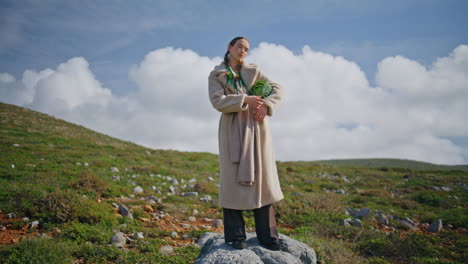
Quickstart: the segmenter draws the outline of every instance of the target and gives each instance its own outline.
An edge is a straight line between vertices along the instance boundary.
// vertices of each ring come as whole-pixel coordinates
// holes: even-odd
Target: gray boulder
[[[128,218],[133,219],[133,216],[129,209],[124,205],[119,205],[119,213],[123,216]]]
[[[369,216],[371,212],[371,209],[369,208],[363,208],[354,216],[357,218],[365,218]]]
[[[317,260],[315,251],[305,244],[290,238],[280,233],[280,238],[282,241],[282,251],[272,251],[267,249],[260,245],[256,237],[255,233],[247,233],[246,249],[238,250],[233,248],[224,242],[224,237],[222,234],[209,232],[204,234],[198,241],[198,245],[202,247],[201,251],[195,263],[200,264],[243,263],[266,263],[270,264],[277,263],[292,264],[311,263],[316,264]]]
[[[117,232],[111,239],[111,244],[117,247],[123,247],[126,243],[126,238],[122,232]]]
[[[437,220],[430,225],[427,229],[428,231],[436,233],[441,231],[443,226],[442,221],[443,220],[439,219]]]

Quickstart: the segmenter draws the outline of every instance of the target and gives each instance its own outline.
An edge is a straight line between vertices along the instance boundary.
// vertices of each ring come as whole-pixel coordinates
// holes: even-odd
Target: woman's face
[[[245,39],[240,39],[235,42],[234,46],[232,46],[228,45],[228,50],[231,58],[239,62],[245,60],[243,59],[247,56],[249,49],[249,42]]]

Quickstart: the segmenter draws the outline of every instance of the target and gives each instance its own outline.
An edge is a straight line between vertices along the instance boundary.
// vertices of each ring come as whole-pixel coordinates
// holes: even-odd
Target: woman
[[[220,181],[219,202],[224,212],[224,227],[225,241],[238,250],[246,247],[245,223],[241,211],[253,209],[254,213],[257,238],[262,245],[273,250],[280,250],[280,246],[272,204],[284,198],[280,186],[273,150],[268,116],[272,115],[281,98],[281,86],[269,80],[259,69],[255,64],[244,63],[244,59],[248,53],[250,45],[248,40],[243,37],[236,37],[229,44],[223,62],[214,68],[209,77],[209,96],[213,107],[222,113],[219,125]],[[265,98],[248,95],[248,89],[260,80],[270,83],[272,90],[271,94]]]

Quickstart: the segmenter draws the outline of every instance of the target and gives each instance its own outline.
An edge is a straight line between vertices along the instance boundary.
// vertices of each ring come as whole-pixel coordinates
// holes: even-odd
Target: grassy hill
[[[324,160],[318,161],[316,162],[328,164],[336,166],[349,166],[371,168],[404,168],[416,170],[457,170],[468,171],[468,165],[440,165],[424,162],[411,160],[399,159],[380,159],[358,159]]]
[[[6,227],[0,233],[0,263],[44,263],[180,263],[192,263],[200,251],[193,243],[206,231],[222,232],[222,227],[211,227],[212,219],[222,219],[222,209],[217,206],[218,156],[207,153],[193,153],[150,149],[94,132],[85,128],[36,112],[15,106],[0,103],[0,226]],[[449,167],[411,161],[380,160],[320,161],[318,162],[278,162],[278,170],[285,199],[276,205],[277,217],[280,232],[307,244],[316,249],[320,263],[466,263],[468,216],[467,201],[468,173],[461,167]],[[342,226],[338,223],[348,217],[346,207],[351,209],[370,208],[373,214],[362,220],[362,226]],[[116,230],[129,236],[137,232],[144,232],[144,239],[135,239],[123,249],[108,245]],[[445,229],[437,234],[426,231],[427,224],[441,218]],[[115,205],[125,205],[133,213],[133,219],[121,217]],[[389,223],[384,225],[375,221],[377,210],[388,216]],[[157,252],[164,245],[171,245],[175,250],[171,256]],[[406,217],[414,221],[415,231],[403,225],[400,220]],[[252,213],[246,211],[246,223],[250,231],[254,228]],[[181,192],[197,192],[199,196],[183,196]],[[143,193],[132,193],[136,186],[142,186]],[[34,220],[40,221],[38,228],[29,228]],[[37,238],[41,233],[53,238]],[[11,219],[6,215],[10,213],[16,214]]]

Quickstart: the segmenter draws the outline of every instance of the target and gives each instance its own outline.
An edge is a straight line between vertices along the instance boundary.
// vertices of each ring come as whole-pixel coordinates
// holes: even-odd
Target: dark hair
[[[237,41],[243,39],[244,39],[248,42],[250,41],[246,38],[242,36],[238,36],[240,37],[237,37],[233,39],[229,42],[229,46],[234,46]],[[227,69],[229,66],[229,50],[227,50],[224,56],[224,63]]]

